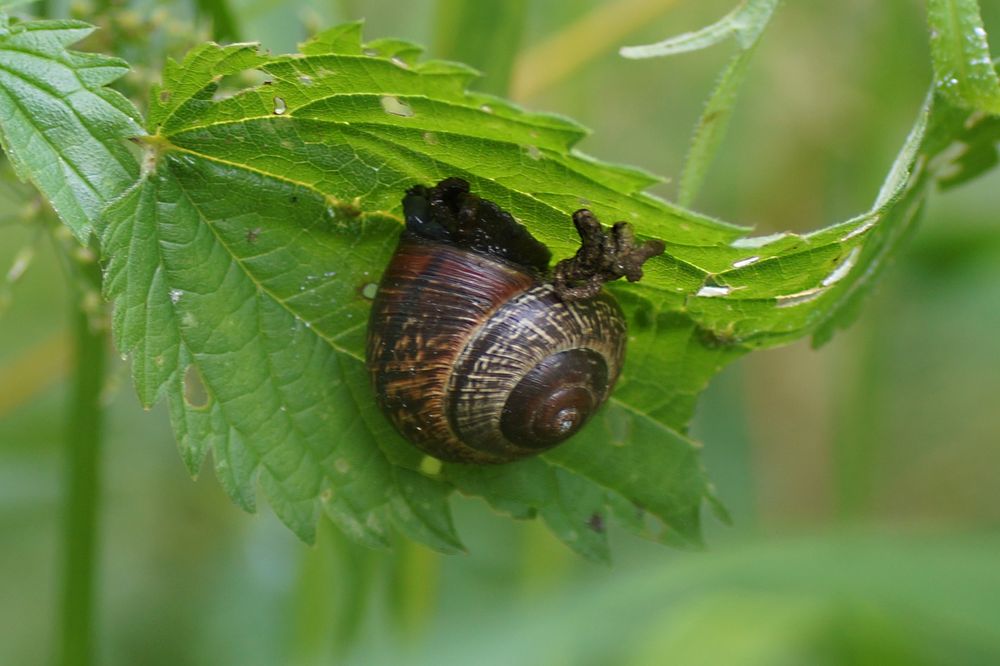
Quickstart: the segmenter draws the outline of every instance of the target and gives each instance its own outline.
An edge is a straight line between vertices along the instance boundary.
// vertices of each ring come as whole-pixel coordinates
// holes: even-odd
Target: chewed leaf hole
[[[184,376],[184,401],[190,407],[196,409],[203,409],[209,405],[210,400],[208,392],[198,369],[193,365],[189,365],[186,370]]]
[[[442,462],[438,459],[431,456],[425,456],[421,459],[419,467],[420,472],[427,476],[433,477],[439,475],[442,469]]]
[[[603,534],[606,530],[606,522],[603,515],[598,512],[594,512],[587,521],[587,527],[596,533]]]
[[[407,103],[394,96],[385,95],[381,97],[380,101],[383,109],[387,114],[403,117],[413,117],[415,114],[411,106]]]

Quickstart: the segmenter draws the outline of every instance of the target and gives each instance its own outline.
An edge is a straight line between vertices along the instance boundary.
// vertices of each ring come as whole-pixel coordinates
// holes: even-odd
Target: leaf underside
[[[695,445],[684,434],[698,395],[718,369],[749,350],[815,334],[820,341],[845,321],[917,217],[929,184],[943,168],[953,180],[972,176],[990,153],[993,118],[969,124],[969,113],[932,97],[871,212],[809,235],[745,238],[746,230],[677,207],[642,192],[656,179],[638,170],[601,163],[572,149],[586,131],[566,118],[526,112],[500,99],[465,91],[475,72],[453,62],[417,62],[419,48],[393,39],[362,45],[358,23],[323,32],[292,56],[263,56],[254,45],[205,45],[165,69],[164,83],[151,94],[144,174],[94,222],[106,263],[105,293],[114,301],[113,330],[120,349],[130,355],[137,393],[145,406],[166,397],[183,459],[194,475],[210,452],[218,478],[237,504],[254,511],[259,487],[284,523],[309,542],[321,513],[362,544],[386,545],[392,528],[445,553],[463,548],[450,517],[449,498],[454,491],[482,498],[497,510],[518,518],[540,516],[569,547],[594,560],[610,558],[605,527],[610,520],[642,536],[679,545],[699,545],[701,506],[712,497]],[[370,293],[394,247],[400,226],[400,196],[409,186],[462,176],[476,192],[506,208],[561,258],[576,251],[570,213],[586,205],[606,223],[629,220],[640,235],[665,239],[668,252],[650,263],[642,283],[612,286],[629,319],[630,343],[624,374],[612,400],[576,438],[538,458],[496,467],[434,465],[399,437],[375,408],[362,360]],[[229,81],[252,69],[264,74],[262,85],[234,90]],[[966,153],[948,146],[962,134]],[[54,53],[73,41],[65,32]]]
[[[107,203],[133,184],[139,173],[135,158],[120,138],[142,133],[137,112],[125,98],[105,86],[128,72],[128,63],[108,56],[67,51],[65,47],[87,36],[95,28],[79,21],[42,21],[10,24],[0,13],[0,143],[20,177],[33,183],[45,196],[64,222],[80,240],[86,240]]]

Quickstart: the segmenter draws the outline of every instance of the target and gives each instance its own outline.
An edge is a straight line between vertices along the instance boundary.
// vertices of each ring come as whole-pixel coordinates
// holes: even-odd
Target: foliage
[[[89,29],[74,21],[0,22],[0,136],[19,174],[37,185],[81,241],[94,230],[106,261],[105,293],[114,301],[114,333],[121,351],[131,355],[133,379],[145,407],[166,396],[183,459],[195,475],[210,451],[221,484],[239,505],[253,511],[258,484],[284,523],[309,542],[321,511],[359,543],[388,544],[390,527],[445,553],[463,548],[451,520],[449,497],[453,490],[480,497],[514,518],[541,516],[558,537],[587,558],[609,558],[604,524],[609,518],[643,536],[677,544],[699,544],[701,504],[714,501],[695,446],[685,434],[697,397],[718,369],[745,352],[811,335],[820,343],[847,321],[914,224],[933,183],[966,181],[996,161],[995,72],[981,63],[986,46],[975,2],[933,3],[929,15],[938,81],[872,207],[857,217],[810,234],[746,237],[746,231],[643,193],[656,179],[638,170],[601,163],[573,149],[586,131],[566,118],[527,112],[499,98],[466,91],[475,72],[457,63],[419,60],[419,46],[388,38],[362,44],[359,24],[346,24],[318,34],[295,54],[271,57],[246,44],[196,47],[181,63],[167,62],[162,83],[151,91],[145,134],[130,103],[104,86],[126,72],[122,61],[66,50]],[[605,221],[632,221],[641,235],[665,239],[668,253],[650,264],[643,283],[613,287],[628,315],[632,338],[622,382],[607,408],[574,440],[537,459],[491,468],[433,464],[399,439],[374,408],[361,362],[367,309],[364,295],[391,253],[399,227],[399,197],[407,187],[454,175],[468,179],[475,191],[509,209],[561,258],[575,250],[568,215],[585,204]],[[730,110],[748,59],[775,3],[747,3],[758,10],[752,30],[736,28],[741,10],[723,21],[716,37],[736,32],[741,48],[712,99],[695,140],[684,198],[690,201],[726,126],[708,120]],[[263,73],[264,83],[242,90],[232,81],[252,70]],[[141,168],[126,146],[127,138],[144,145]],[[969,50],[961,39],[970,32],[982,40]]]
[[[120,60],[101,55],[68,51],[65,47],[82,39],[94,29],[78,21],[41,21],[13,24],[0,12],[0,143],[22,179],[30,179],[45,195],[65,223],[79,239],[86,240],[104,206],[133,183],[139,174],[135,159],[120,139],[141,133],[136,111],[124,97],[105,86],[128,72],[128,65]]]

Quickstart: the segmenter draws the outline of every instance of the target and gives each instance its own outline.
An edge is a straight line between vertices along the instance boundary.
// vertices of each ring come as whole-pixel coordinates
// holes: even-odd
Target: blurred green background
[[[968,185],[933,197],[919,231],[893,264],[856,326],[817,352],[805,342],[749,356],[717,376],[702,399],[694,428],[719,494],[734,515],[731,528],[707,518],[707,552],[674,551],[613,531],[615,566],[601,568],[578,559],[537,524],[512,524],[477,501],[455,498],[456,521],[470,553],[447,558],[402,541],[389,553],[352,546],[326,524],[315,548],[304,546],[267,511],[247,516],[229,502],[208,469],[196,483],[186,477],[162,407],[145,414],[134,397],[125,365],[116,360],[105,394],[110,417],[103,459],[98,584],[98,663],[107,664],[514,664],[1000,664],[1000,285],[1000,170]],[[567,114],[595,131],[580,148],[603,159],[634,164],[669,177],[678,175],[692,128],[730,47],[668,59],[625,61],[615,53],[620,45],[650,42],[712,22],[732,7],[732,0],[443,1],[199,2],[137,2],[94,6],[52,2],[22,8],[52,16],[78,15],[106,27],[87,44],[137,63],[124,89],[140,90],[162,64],[163,49],[177,56],[215,16],[218,37],[260,41],[274,52],[289,51],[312,30],[363,16],[368,38],[395,36],[427,44],[430,56],[463,59],[488,70],[481,88],[508,94],[530,108]],[[931,78],[923,2],[845,0],[832,3],[787,3],[778,11],[757,53],[728,137],[696,207],[765,233],[812,230],[866,210],[916,114]],[[33,251],[33,266],[17,284],[0,287],[10,306],[0,316],[0,664],[43,664],[53,658],[58,630],[66,384],[70,366],[70,291],[49,235],[23,220],[32,201],[2,165],[0,173],[0,272]],[[1000,44],[1000,3],[984,2],[985,24]],[[456,31],[455,25],[479,15],[483,31]],[[656,190],[672,198],[670,180]],[[488,54],[490,39],[506,46]]]

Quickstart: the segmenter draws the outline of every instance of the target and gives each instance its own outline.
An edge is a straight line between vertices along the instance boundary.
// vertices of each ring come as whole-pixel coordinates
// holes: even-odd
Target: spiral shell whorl
[[[539,284],[517,296],[497,311],[469,341],[457,359],[449,381],[447,410],[457,436],[463,441],[476,443],[476,448],[497,451],[513,458],[532,454],[556,444],[576,432],[604,400],[618,376],[624,354],[625,322],[620,307],[606,294],[582,301],[563,303],[549,284]],[[546,399],[566,387],[564,381],[572,382],[590,395],[587,407],[577,401],[575,414],[563,414],[562,420],[572,420],[572,426],[557,434],[544,435],[530,425]],[[561,370],[584,349],[597,372],[577,372],[571,377],[563,377]],[[521,384],[539,365],[554,358],[555,362],[542,373],[530,390]],[[582,379],[583,374],[601,384],[594,386]],[[519,389],[518,398],[511,400],[512,393]]]

